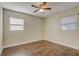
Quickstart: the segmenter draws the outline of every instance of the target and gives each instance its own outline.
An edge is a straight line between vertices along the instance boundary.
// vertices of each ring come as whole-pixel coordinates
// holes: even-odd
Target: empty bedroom
[[[0,2],[0,55],[3,56],[79,56],[79,2]]]

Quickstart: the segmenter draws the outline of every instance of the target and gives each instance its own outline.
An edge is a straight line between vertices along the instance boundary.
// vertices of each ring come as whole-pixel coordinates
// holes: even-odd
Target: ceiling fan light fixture
[[[44,2],[40,4],[37,6],[38,5],[33,5],[31,6],[39,9],[36,10],[32,12],[37,12],[38,11],[42,13],[46,12],[44,11],[46,10],[50,10],[52,9],[48,7],[48,3],[46,2]]]
[[[44,10],[42,9],[39,10],[40,12],[44,12]]]

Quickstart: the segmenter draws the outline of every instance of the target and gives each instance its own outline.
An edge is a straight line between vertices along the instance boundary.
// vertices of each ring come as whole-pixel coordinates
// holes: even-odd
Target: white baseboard
[[[71,46],[70,45],[59,42],[54,41],[46,39],[48,41],[52,42],[65,46],[75,49],[79,50],[79,48]]]
[[[40,40],[36,40],[24,42],[15,44],[10,45],[6,45],[2,47],[5,48],[12,47],[16,46],[29,43],[41,40],[46,40],[52,42],[63,45],[69,47],[79,50],[79,48],[71,46],[70,45],[59,42],[54,41],[46,39],[38,39]],[[1,50],[0,55],[3,49],[0,50],[0,52]]]
[[[17,44],[6,45],[2,47],[5,48],[12,47],[20,45],[29,43],[41,40],[43,39],[39,39],[37,40],[29,41],[17,43]]]
[[[2,54],[3,48],[0,48],[0,56]]]

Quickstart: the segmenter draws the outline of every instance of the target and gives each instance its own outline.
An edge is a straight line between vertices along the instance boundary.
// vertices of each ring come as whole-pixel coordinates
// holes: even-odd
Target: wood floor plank
[[[79,50],[78,50],[68,47],[55,43],[44,40],[39,40],[41,41],[38,41],[30,43],[17,46],[8,48],[5,48],[2,53],[2,56],[79,56]]]

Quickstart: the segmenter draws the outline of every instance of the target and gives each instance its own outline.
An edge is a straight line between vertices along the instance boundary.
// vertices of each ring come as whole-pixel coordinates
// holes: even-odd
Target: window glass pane
[[[17,18],[11,17],[10,18],[10,24],[15,24],[24,25],[24,19]]]
[[[68,29],[67,25],[61,25],[61,29],[64,30],[68,30]]]
[[[21,26],[11,25],[10,31],[11,29],[11,31],[20,30],[24,30],[23,26]]]
[[[62,25],[61,24],[62,30],[76,30],[76,24],[72,23],[74,24],[70,24]]]
[[[76,24],[69,24],[71,25],[67,25],[70,31],[71,30],[76,30]]]
[[[76,16],[71,16],[67,17],[63,17],[61,20],[61,24],[65,24],[72,23],[76,22]]]

